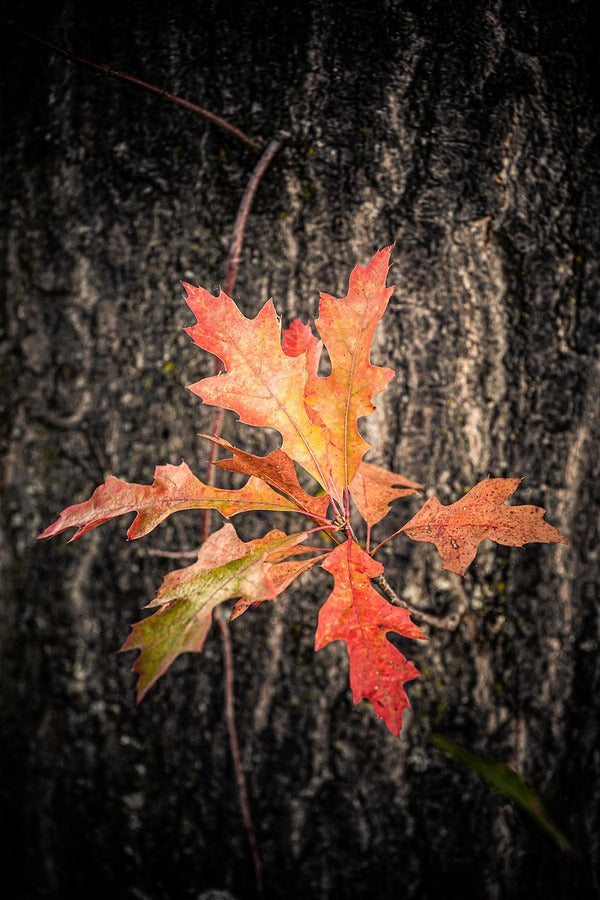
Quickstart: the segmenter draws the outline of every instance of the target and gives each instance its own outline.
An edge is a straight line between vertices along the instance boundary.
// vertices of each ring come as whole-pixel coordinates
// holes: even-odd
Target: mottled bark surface
[[[315,314],[318,288],[343,295],[351,266],[395,240],[394,295],[376,350],[377,361],[398,372],[365,433],[376,448],[373,459],[427,485],[446,503],[485,475],[523,475],[520,501],[541,504],[572,543],[512,550],[485,543],[464,582],[470,603],[455,631],[428,629],[430,642],[406,649],[424,675],[409,687],[413,707],[398,742],[363,704],[353,709],[342,645],[312,651],[317,612],[331,582],[318,570],[274,604],[265,604],[232,624],[240,734],[269,898],[587,898],[598,893],[600,667],[598,662],[599,210],[596,3],[583,0],[553,5],[521,2],[307,2],[299,5],[135,2],[125,4],[49,3],[34,15],[25,3],[9,14],[49,39],[201,103],[265,141],[280,127],[293,135],[261,186],[249,226],[235,298],[249,314],[271,294],[284,317]],[[183,656],[139,708],[134,707],[131,658],[114,654],[173,561],[148,556],[148,547],[193,548],[198,532],[198,515],[180,513],[141,543],[124,542],[125,522],[109,524],[74,543],[34,541],[64,505],[86,498],[107,473],[148,483],[155,464],[185,460],[200,474],[208,451],[196,433],[211,429],[211,412],[184,388],[213,366],[181,331],[191,320],[178,282],[188,280],[216,291],[222,280],[233,218],[256,155],[213,126],[152,96],[80,68],[6,28],[2,49],[2,450],[1,641],[3,881],[14,875],[13,897],[195,898],[211,888],[225,888],[241,900],[254,898],[252,863],[240,818],[223,713],[222,653],[214,633],[201,656]],[[513,806],[428,744],[432,730],[516,767],[541,793],[580,854],[569,858]],[[390,583],[417,606],[442,615],[457,602],[455,577],[442,572],[432,547],[399,539],[382,554]],[[260,452],[273,445],[227,417],[224,436]],[[401,525],[419,504],[399,503],[380,533]],[[239,523],[245,540],[265,532],[268,519],[259,515]]]

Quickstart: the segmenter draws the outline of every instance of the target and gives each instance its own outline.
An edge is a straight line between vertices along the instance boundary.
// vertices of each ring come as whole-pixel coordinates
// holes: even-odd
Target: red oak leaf
[[[425,635],[411,622],[408,610],[392,606],[373,588],[370,579],[383,573],[383,567],[363,550],[354,540],[349,540],[334,549],[322,564],[323,568],[334,576],[334,589],[320,611],[315,641],[317,651],[333,640],[344,640],[348,650],[350,666],[350,681],[354,702],[366,698],[371,701],[378,716],[384,720],[392,733],[398,736],[401,730],[403,710],[410,705],[402,684],[418,677],[419,672],[385,637],[389,631],[407,637],[425,640]]]
[[[373,526],[386,516],[390,509],[390,504],[396,499],[416,494],[421,485],[373,464],[366,463],[363,459],[350,486],[350,492],[353,500],[361,515],[369,526]]]
[[[111,519],[134,511],[138,513],[127,533],[128,539],[136,539],[146,535],[171,514],[186,509],[216,509],[226,518],[251,510],[294,511],[298,508],[294,503],[274,491],[258,478],[251,478],[240,490],[221,490],[205,484],[195,477],[185,462],[178,466],[168,465],[156,467],[153,485],[129,483],[112,476],[97,488],[87,501],[71,506],[62,511],[58,519],[40,534],[38,538],[47,538],[58,534],[71,527],[76,527],[77,531],[70,540],[74,540],[90,530]]]
[[[436,497],[429,498],[423,507],[401,530],[414,540],[435,543],[444,568],[463,576],[475,556],[480,542],[488,538],[501,544],[520,547],[529,542],[551,543],[556,542],[567,544],[567,539],[555,528],[543,520],[545,509],[530,505],[509,507],[504,503],[516,490],[522,479],[516,478],[491,478],[476,485],[460,500],[448,506],[442,505]]]

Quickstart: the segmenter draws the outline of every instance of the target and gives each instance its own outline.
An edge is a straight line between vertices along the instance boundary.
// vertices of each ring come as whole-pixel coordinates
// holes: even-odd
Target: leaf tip
[[[136,707],[139,707],[142,701],[148,692],[149,686],[141,687],[139,685],[136,689],[136,693],[135,700]],[[133,668],[132,671],[136,671]]]

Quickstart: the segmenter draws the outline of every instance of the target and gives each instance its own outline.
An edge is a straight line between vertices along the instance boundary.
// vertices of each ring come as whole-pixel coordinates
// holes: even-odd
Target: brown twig
[[[214,615],[221,639],[225,670],[225,713],[241,811],[252,855],[257,892],[260,898],[264,897],[262,866],[250,805],[245,775],[242,762],[235,713],[234,659],[229,628],[221,607],[217,605]],[[224,289],[230,297],[233,292],[237,276],[247,221],[258,187],[266,171],[289,134],[282,131],[269,142],[250,176],[239,206],[233,228]],[[209,484],[214,484],[215,470],[213,464],[216,457],[217,445],[212,441],[205,481]],[[219,407],[213,412],[212,433],[216,438],[220,435],[223,421],[223,410]],[[210,510],[203,510],[202,527],[202,541],[206,540],[210,532]],[[218,359],[215,363],[215,375],[222,369]]]
[[[374,548],[370,551],[370,555],[374,557],[377,552],[386,544],[390,541],[397,536],[402,533],[403,529],[402,528],[389,535],[383,540]]]
[[[235,707],[234,663],[231,637],[228,624],[222,613],[221,607],[217,607],[215,611],[215,618],[221,639],[225,670],[225,716],[229,732],[230,750],[234,764],[234,768],[238,793],[238,797],[253,861],[256,888],[259,898],[264,898],[264,887],[262,871],[262,862],[251,812],[246,780],[242,762],[236,722]]]
[[[216,114],[197,104],[191,102],[155,85],[149,83],[107,65],[93,62],[70,51],[58,46],[25,28],[12,20],[0,20],[18,30],[33,40],[60,54],[70,60],[78,63],[100,74],[127,82],[156,95],[169,102],[173,103],[207,119],[219,127],[227,131],[255,151],[260,149],[259,143],[240,129]]]
[[[182,558],[196,558],[198,554],[198,550],[187,550],[173,551],[160,549],[158,548],[154,549],[150,548],[145,551],[150,556],[175,559]]]
[[[229,734],[230,750],[234,767],[241,812],[253,860],[256,887],[259,898],[264,898],[264,886],[262,872],[262,864],[251,811],[245,775],[242,762],[235,713],[235,693],[233,649],[228,624],[221,607],[217,606],[213,614],[221,640],[225,671],[225,716]],[[289,134],[283,131],[270,141],[252,172],[239,205],[233,228],[224,289],[231,297],[237,276],[247,221],[259,185],[267,169]],[[215,476],[214,463],[218,446],[212,442],[204,481],[210,485],[214,484]],[[213,413],[211,433],[217,438],[221,433],[223,421],[223,410],[217,407]],[[206,508],[202,511],[201,544],[210,535],[211,510]],[[167,557],[186,557],[197,554],[191,551],[178,551],[150,550],[151,555]],[[215,375],[221,371],[221,363],[216,359],[214,369]]]
[[[267,145],[250,176],[238,208],[233,227],[224,286],[224,292],[231,297],[237,277],[247,222],[258,187],[266,171],[283,144],[290,136],[288,132],[281,130]],[[217,444],[211,441],[206,476],[207,484],[214,484],[215,470],[213,464],[215,462],[218,450]],[[213,414],[212,427],[212,435],[217,438],[221,433],[223,421],[223,408],[216,408]],[[210,510],[206,510],[202,522],[202,541],[206,540],[210,531]],[[220,361],[215,359],[214,372],[216,376],[222,369]]]
[[[468,606],[468,599],[462,584],[455,584],[453,588],[458,596],[458,602],[452,611],[443,616],[439,616],[419,609],[398,596],[382,574],[372,579],[382,592],[393,605],[407,609],[412,616],[433,627],[450,631],[456,630]]]
[[[233,649],[228,624],[221,607],[217,606],[213,614],[221,640],[225,671],[225,714],[241,812],[253,860],[256,887],[259,898],[264,898],[264,888],[261,858],[251,811],[245,775],[242,762],[235,713],[235,693]],[[280,132],[267,146],[252,173],[240,202],[233,229],[224,288],[228,295],[232,294],[237,276],[247,221],[260,181],[285,140],[289,137],[288,132]],[[210,485],[214,484],[215,474],[214,462],[216,458],[217,445],[211,442],[205,482]],[[217,407],[213,413],[211,433],[217,438],[221,433],[223,421],[223,410]],[[210,535],[211,510],[205,509],[202,514],[201,543]],[[167,551],[155,550],[149,552],[156,556],[185,557],[196,554],[190,551]],[[221,371],[221,363],[216,359],[214,369],[215,375]]]
[[[237,276],[247,221],[258,187],[266,171],[283,144],[291,136],[288,132],[281,130],[269,143],[263,152],[250,177],[240,203],[234,224],[229,254],[227,271],[224,288],[225,293],[231,296]]]

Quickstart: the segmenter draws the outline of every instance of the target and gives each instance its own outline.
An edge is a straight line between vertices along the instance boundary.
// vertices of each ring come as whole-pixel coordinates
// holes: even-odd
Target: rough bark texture
[[[91,10],[88,4],[50,2],[34,15],[25,3],[9,14],[50,40],[199,102],[265,141],[281,126],[293,136],[261,186],[249,227],[235,296],[248,314],[272,294],[284,317],[315,314],[318,289],[344,294],[350,267],[395,240],[394,294],[377,349],[377,361],[398,370],[379,412],[365,427],[378,461],[424,483],[446,503],[485,475],[524,475],[519,501],[543,505],[572,544],[513,550],[486,543],[465,580],[469,604],[456,631],[429,629],[430,641],[407,650],[424,675],[409,688],[413,708],[398,742],[365,705],[352,708],[342,645],[312,651],[317,609],[331,586],[327,574],[314,570],[297,589],[232,623],[240,735],[269,898],[586,898],[599,893],[600,687],[598,602],[599,255],[597,4],[593,2],[363,0],[183,4],[136,0]],[[233,138],[164,101],[70,63],[10,29],[4,29],[2,56],[2,569],[1,642],[3,883],[15,882],[12,897],[195,898],[215,887],[247,900],[255,897],[250,853],[241,822],[224,721],[220,645],[214,634],[202,655],[182,657],[138,709],[134,704],[130,658],[114,654],[172,562],[148,556],[147,547],[191,548],[197,539],[198,516],[182,513],[141,543],[125,543],[123,522],[103,526],[75,544],[34,542],[63,506],[84,498],[108,474],[150,482],[154,464],[185,460],[200,473],[208,450],[196,433],[210,429],[211,413],[184,386],[209,373],[212,363],[181,331],[191,320],[181,298],[180,279],[219,289],[238,200],[257,156]],[[428,743],[432,730],[512,765],[541,793],[578,850],[577,858],[562,854],[518,810]],[[441,570],[432,547],[399,539],[382,554],[389,583],[418,606],[441,615],[458,602],[456,579]],[[259,452],[268,446],[228,417],[224,436]],[[411,499],[399,504],[380,533],[401,525],[418,507]],[[245,540],[267,529],[264,516],[242,525]]]

